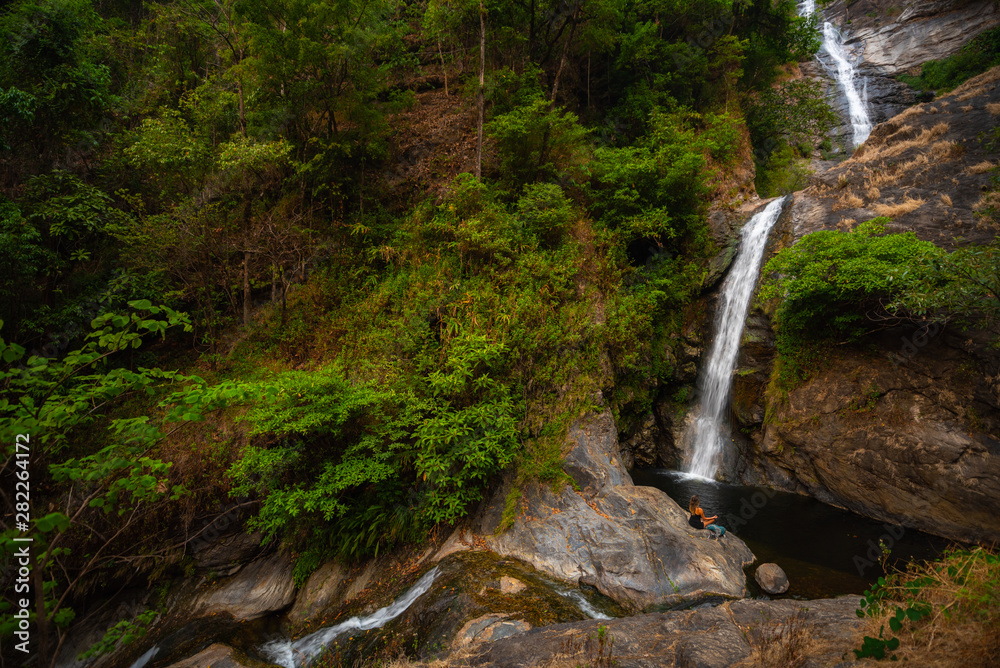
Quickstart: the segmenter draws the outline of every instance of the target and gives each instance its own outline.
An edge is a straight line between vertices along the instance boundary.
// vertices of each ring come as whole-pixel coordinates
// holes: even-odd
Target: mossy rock
[[[338,639],[318,665],[353,666],[359,661],[373,662],[381,658],[392,659],[404,654],[412,657],[425,658],[442,656],[458,646],[482,639],[495,639],[509,633],[558,623],[588,619],[574,599],[560,592],[574,591],[571,586],[551,580],[520,561],[501,558],[490,552],[463,552],[446,557],[438,566],[441,570],[432,587],[401,615],[381,628]],[[599,611],[610,616],[620,616],[626,614],[616,604],[595,592],[578,591]]]

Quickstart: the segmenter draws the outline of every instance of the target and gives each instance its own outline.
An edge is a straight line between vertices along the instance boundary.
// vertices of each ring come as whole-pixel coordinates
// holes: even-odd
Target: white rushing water
[[[871,133],[872,125],[867,106],[867,86],[863,82],[860,90],[858,86],[859,76],[844,46],[842,37],[838,29],[828,21],[823,23],[823,47],[834,62],[834,67],[836,78],[846,97],[853,131],[853,146],[857,147],[863,143]]]
[[[154,645],[136,660],[129,668],[143,668],[158,653],[159,649],[158,645]]]
[[[853,132],[852,141],[854,147],[861,145],[870,135],[872,128],[867,102],[867,85],[859,75],[850,55],[845,47],[841,33],[832,23],[824,21],[822,25],[822,48],[829,56],[833,63],[832,68],[823,63],[834,75],[846,98]],[[800,6],[801,15],[810,16],[816,13],[815,0],[805,0]]]
[[[602,612],[593,606],[579,590],[575,589],[560,590],[556,589],[557,593],[572,600],[577,606],[583,614],[593,619],[606,620],[613,618]]]
[[[728,431],[725,419],[733,375],[750,300],[754,292],[768,236],[782,209],[787,196],[771,202],[745,224],[742,230],[740,247],[720,291],[720,302],[716,320],[715,336],[704,367],[700,375],[701,404],[694,424],[693,455],[687,469],[690,474],[709,479],[714,478]]]
[[[345,633],[378,628],[400,615],[415,601],[430,588],[439,571],[436,566],[423,576],[411,588],[391,604],[365,617],[353,617],[339,624],[319,630],[295,641],[285,638],[273,640],[263,645],[260,649],[261,653],[273,662],[285,668],[298,668],[308,665],[312,659],[318,656],[327,645],[337,637]]]

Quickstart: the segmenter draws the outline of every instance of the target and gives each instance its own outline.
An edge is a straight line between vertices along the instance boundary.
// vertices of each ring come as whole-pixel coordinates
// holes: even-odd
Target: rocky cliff
[[[856,512],[955,539],[989,542],[1000,540],[994,520],[1000,508],[1000,390],[1000,361],[989,333],[946,328],[901,328],[885,331],[863,348],[833,345],[822,353],[821,369],[786,397],[765,393],[773,355],[773,342],[766,315],[757,311],[749,321],[734,389],[734,409],[743,427],[757,430],[749,454],[757,470],[749,479],[805,493]],[[845,229],[878,215],[892,217],[891,231],[908,231],[945,247],[968,242],[989,242],[997,236],[994,222],[978,214],[993,200],[991,174],[1000,156],[988,140],[1000,111],[1000,68],[994,68],[931,103],[919,104],[874,129],[870,139],[849,159],[819,175],[812,186],[796,194],[775,235],[778,243],[788,244],[807,233],[823,229]]]

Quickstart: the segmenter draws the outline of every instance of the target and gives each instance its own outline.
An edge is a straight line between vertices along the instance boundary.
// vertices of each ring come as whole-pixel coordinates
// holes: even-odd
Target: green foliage
[[[138,639],[144,637],[150,626],[159,615],[160,611],[147,609],[137,615],[134,620],[122,620],[107,630],[101,639],[76,658],[81,661],[105,655],[120,647],[126,646]]]
[[[756,189],[761,197],[770,198],[790,194],[806,187],[811,173],[807,166],[807,161],[799,157],[787,143],[782,142],[779,146],[757,170],[755,180]]]
[[[961,246],[948,254],[929,247],[913,258],[909,266],[899,274],[899,279],[907,286],[893,306],[898,309],[904,309],[920,317],[928,317],[941,321],[952,320],[963,326],[978,326],[990,329],[999,335],[997,328],[1000,317],[1000,243],[995,241],[989,244]]]
[[[116,101],[111,92],[110,69],[99,61],[99,54],[94,47],[95,36],[103,23],[87,0],[21,0],[5,10],[0,19],[0,115],[8,121],[0,129],[0,140],[13,150],[33,151],[42,158],[35,163],[47,168],[52,163],[61,141],[85,146],[94,144],[96,124],[107,108]]]
[[[902,74],[899,79],[915,89],[934,91],[939,94],[946,92],[956,87],[968,79],[1000,64],[1000,28],[994,28],[978,35],[962,47],[960,51],[944,59],[928,61],[922,64],[920,74],[916,76]]]
[[[504,355],[504,347],[477,335],[457,339],[440,366],[428,371],[416,388],[387,387],[349,382],[340,371],[290,372],[247,392],[266,398],[245,416],[254,432],[280,438],[274,446],[250,448],[230,472],[235,484],[233,495],[260,494],[265,501],[253,524],[271,538],[324,522],[322,532],[334,552],[353,559],[415,536],[436,523],[451,523],[464,516],[470,504],[478,500],[490,475],[510,463],[518,446],[516,410],[507,388],[491,377]]]
[[[880,578],[870,590],[865,591],[857,612],[858,617],[881,621],[878,637],[864,636],[862,648],[853,650],[857,658],[869,658],[898,660],[897,650],[904,660],[913,656],[926,656],[928,642],[933,643],[936,635],[939,645],[954,643],[964,645],[970,637],[988,638],[1000,615],[995,593],[1000,580],[1000,556],[981,548],[967,549],[952,548],[939,559],[925,564],[911,563],[906,570]],[[982,645],[974,648],[972,653],[985,657],[993,656],[1000,647],[995,640],[986,640]],[[886,622],[894,637],[885,637]]]
[[[805,186],[806,170],[797,164],[792,146],[799,146],[801,157],[808,157],[813,148],[825,145],[827,152],[831,147],[827,135],[837,121],[835,114],[825,99],[820,84],[810,80],[801,79],[783,83],[760,90],[748,97],[746,107],[746,121],[754,151],[754,158],[757,169],[756,184],[759,193],[765,197],[787,194]]]
[[[819,231],[805,236],[795,245],[782,251],[764,266],[765,283],[758,296],[763,302],[778,296],[782,299],[774,317],[780,337],[821,339],[828,337],[844,340],[856,340],[867,331],[870,315],[884,315],[884,306],[900,294],[903,286],[895,277],[908,268],[914,257],[939,253],[933,244],[921,241],[912,233],[884,234],[884,226],[888,219],[875,218],[850,231]]]
[[[673,250],[681,248],[683,243],[703,233],[704,198],[709,191],[703,176],[707,165],[706,154],[726,159],[726,133],[717,138],[710,131],[699,135],[690,125],[699,118],[689,114],[668,114],[657,112],[652,117],[650,134],[635,146],[619,148],[598,148],[595,152],[590,193],[592,214],[605,225],[619,232],[627,245],[640,240]],[[717,123],[723,128],[728,128],[727,123]]]
[[[529,232],[545,242],[550,246],[556,246],[566,233],[576,215],[572,203],[566,196],[561,187],[555,184],[544,183],[528,185],[525,189],[525,194],[519,200],[517,205],[518,215]]]
[[[529,103],[493,118],[486,129],[496,140],[500,156],[500,170],[504,181],[515,193],[521,186],[536,182],[567,179],[579,183],[586,179],[586,165],[589,155],[586,139],[588,133],[579,123],[575,114],[554,108],[544,98],[538,97]]]
[[[191,328],[185,314],[137,299],[126,313],[107,313],[96,317],[82,347],[59,358],[25,357],[24,347],[0,339],[0,389],[0,438],[4,439],[4,459],[21,480],[27,479],[27,460],[16,456],[25,433],[30,439],[33,489],[55,486],[77,490],[54,511],[34,520],[33,535],[37,570],[44,583],[44,604],[34,614],[48,623],[37,628],[66,627],[75,615],[69,604],[76,587],[85,576],[93,576],[142,551],[145,538],[126,547],[116,542],[125,531],[136,527],[144,512],[167,498],[174,500],[187,493],[182,484],[170,484],[169,471],[172,463],[159,459],[151,452],[166,435],[163,424],[201,420],[204,412],[243,398],[226,388],[211,392],[176,391],[160,401],[155,417],[144,415],[133,417],[108,415],[128,395],[143,394],[151,397],[170,384],[186,382],[203,387],[203,380],[156,368],[130,368],[112,364],[126,352],[140,347],[147,338],[164,337],[171,327]],[[21,532],[8,531],[0,536],[0,548],[11,553],[18,545],[12,539]],[[92,429],[101,434],[95,443],[83,448],[79,440]],[[9,632],[14,628],[8,614],[1,627]],[[42,638],[42,645],[52,648],[52,638]]]

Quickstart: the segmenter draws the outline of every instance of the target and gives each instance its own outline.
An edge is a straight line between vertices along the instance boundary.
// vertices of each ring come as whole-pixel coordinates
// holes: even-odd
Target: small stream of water
[[[430,588],[439,571],[437,566],[422,576],[410,589],[390,604],[365,617],[353,617],[336,625],[324,628],[294,641],[287,638],[280,638],[269,641],[260,648],[261,653],[275,663],[286,668],[297,668],[308,665],[314,657],[319,656],[328,644],[342,634],[378,628],[402,614],[407,608]]]
[[[728,433],[726,418],[733,375],[748,309],[754,292],[769,232],[780,215],[787,197],[773,200],[742,227],[740,247],[720,291],[720,302],[716,323],[715,336],[699,381],[701,400],[694,425],[692,456],[687,468],[690,474],[704,478],[714,478]]]

